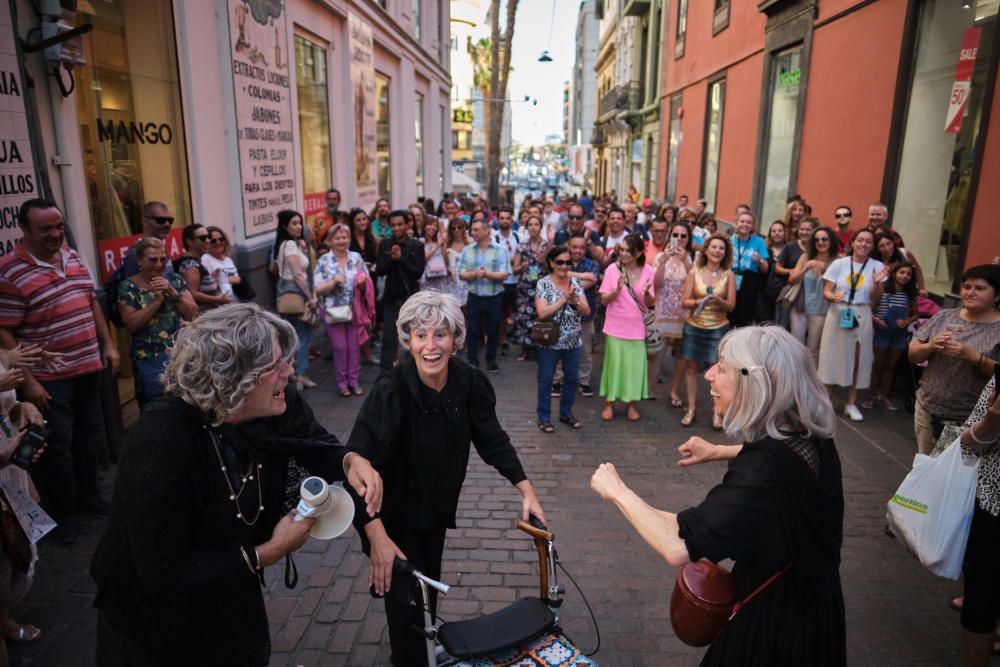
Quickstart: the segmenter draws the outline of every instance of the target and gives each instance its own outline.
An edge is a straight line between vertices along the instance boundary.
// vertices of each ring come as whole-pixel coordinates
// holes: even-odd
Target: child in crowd
[[[872,373],[872,390],[861,408],[870,409],[879,405],[894,411],[899,407],[888,398],[897,363],[908,346],[910,335],[908,328],[917,318],[916,305],[917,290],[914,266],[904,261],[893,267],[889,280],[873,316],[874,336],[873,340],[874,358]]]

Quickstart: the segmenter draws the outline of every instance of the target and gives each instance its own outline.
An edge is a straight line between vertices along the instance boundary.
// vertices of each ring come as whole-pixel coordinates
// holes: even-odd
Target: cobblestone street
[[[677,511],[698,502],[723,473],[722,464],[677,469],[676,446],[692,433],[712,439],[706,393],[697,424],[689,430],[678,427],[682,411],[668,406],[666,385],[656,385],[657,400],[641,404],[642,420],[631,424],[621,416],[610,424],[599,421],[600,397],[578,399],[575,412],[585,425],[579,433],[559,424],[554,436],[538,432],[534,416],[534,364],[515,362],[513,355],[501,359],[502,373],[494,377],[501,419],[515,444],[547,514],[563,563],[581,586],[598,618],[602,645],[595,659],[602,665],[695,665],[702,653],[676,641],[669,626],[668,605],[675,570],[657,559],[612,507],[589,490],[589,476],[600,461],[614,461],[627,483],[656,507]],[[842,573],[847,609],[849,657],[852,665],[954,665],[960,663],[958,615],[945,604],[960,584],[934,577],[884,533],[884,504],[908,470],[913,453],[911,414],[869,410],[865,423],[854,424],[841,417],[837,442],[843,463],[846,510]],[[296,557],[300,580],[296,590],[285,590],[280,567],[268,571],[268,611],[272,625],[273,665],[387,665],[389,652],[382,602],[369,598],[364,557],[354,531],[331,542],[310,541]],[[516,491],[473,455],[459,511],[459,529],[448,533],[443,580],[454,586],[439,608],[446,620],[495,610],[524,594],[537,595],[537,560],[531,540],[513,527],[520,505]],[[91,604],[94,587],[86,569],[103,525],[93,520],[84,527],[84,538],[71,548],[43,543],[34,589],[13,614],[19,621],[37,624],[46,634],[37,644],[12,647],[14,664],[58,667],[93,664],[95,617]],[[330,362],[313,361],[320,386],[307,395],[321,421],[340,436],[346,436],[362,398],[339,398],[329,375]],[[592,650],[596,640],[586,607],[568,579],[560,578],[567,588],[563,622],[569,635],[584,650]],[[376,369],[365,366],[365,386],[370,388]]]

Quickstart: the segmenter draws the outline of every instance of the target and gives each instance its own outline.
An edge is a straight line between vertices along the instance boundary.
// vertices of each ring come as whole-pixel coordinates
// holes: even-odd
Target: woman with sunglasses
[[[450,278],[449,293],[456,298],[464,313],[468,299],[469,282],[459,279],[458,265],[464,248],[472,242],[467,232],[467,223],[460,217],[456,217],[447,224],[447,241],[446,254]]]
[[[303,232],[304,228],[302,215],[295,210],[279,210],[273,258],[278,267],[278,282],[276,292],[277,297],[287,293],[298,293],[306,305],[302,313],[281,315],[295,328],[299,343],[295,360],[295,380],[297,388],[313,388],[317,384],[306,375],[309,365],[309,355],[311,328],[303,319],[303,315],[309,310],[315,311],[318,309],[316,297],[310,284],[310,260]]]
[[[684,405],[678,393],[682,376],[677,367],[684,322],[688,317],[689,309],[682,307],[683,287],[687,276],[692,267],[691,236],[690,228],[684,223],[677,222],[668,228],[665,222],[656,219],[651,228],[653,240],[649,245],[654,245],[659,234],[665,238],[664,248],[653,258],[656,324],[664,340],[664,346],[649,359],[648,382],[659,382],[663,357],[668,345],[672,348],[675,361],[675,370],[671,379],[670,402],[672,407],[678,408]]]
[[[820,344],[827,311],[830,303],[823,295],[823,274],[833,261],[840,256],[840,246],[839,237],[833,229],[824,226],[815,230],[810,238],[806,252],[801,255],[789,275],[789,285],[801,284],[799,299],[791,310],[790,317],[790,330],[797,340],[807,345],[814,362],[818,367]]]
[[[194,223],[184,228],[182,232],[183,254],[172,262],[175,273],[182,276],[200,312],[210,309],[229,302],[228,298],[222,294],[218,284],[213,276],[205,267],[199,259],[208,252],[209,244],[209,230],[201,224]]]
[[[221,293],[226,299],[226,303],[239,301],[234,293],[234,285],[238,284],[241,280],[236,267],[229,255],[229,244],[227,236],[223,230],[213,225],[206,228],[209,235],[207,252],[201,256],[201,262],[219,287]]]
[[[553,380],[557,364],[562,361],[563,375],[559,406],[559,422],[580,430],[582,424],[572,413],[578,383],[582,340],[581,317],[589,316],[590,310],[583,286],[578,278],[569,276],[572,263],[570,250],[563,244],[552,248],[546,253],[545,261],[551,273],[538,281],[536,288],[535,307],[539,321],[551,320],[560,326],[558,340],[550,346],[538,346],[537,389],[537,408],[538,428],[545,433],[552,433],[551,410]]]
[[[168,277],[164,275],[167,259],[164,242],[152,237],[145,237],[136,246],[136,257],[140,272],[122,281],[119,286],[118,306],[122,321],[131,335],[130,355],[133,362],[136,400],[141,410],[149,401],[163,394],[163,386],[160,377],[168,365],[173,337],[180,328],[181,319],[192,320],[198,315],[198,308],[183,279],[175,272]]]

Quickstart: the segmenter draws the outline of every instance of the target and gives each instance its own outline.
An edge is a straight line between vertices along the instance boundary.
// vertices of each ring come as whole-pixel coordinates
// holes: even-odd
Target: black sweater
[[[240,495],[240,508],[249,521],[257,515],[258,482],[264,510],[252,528],[239,519],[209,433],[210,421],[204,413],[176,398],[167,397],[149,404],[127,435],[127,450],[118,470],[110,519],[90,567],[98,589],[95,604],[119,633],[142,646],[163,665],[196,664],[255,666],[268,664],[270,653],[269,631],[260,582],[245,563],[239,546],[249,548],[266,541],[280,518],[288,460],[291,455],[312,473],[330,480],[342,480],[345,448],[316,421],[307,403],[291,388],[286,389],[288,410],[282,415],[235,426],[225,425],[215,428],[234,489],[240,489],[240,478],[255,461],[262,466]]]

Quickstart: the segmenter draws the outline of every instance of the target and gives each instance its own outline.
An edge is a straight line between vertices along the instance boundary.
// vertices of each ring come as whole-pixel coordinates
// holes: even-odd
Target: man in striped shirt
[[[53,358],[48,365],[25,369],[25,380],[20,390],[22,398],[35,404],[45,416],[50,431],[46,453],[31,471],[48,505],[49,512],[60,525],[53,533],[57,540],[69,544],[79,537],[79,527],[75,515],[79,509],[104,516],[110,512],[110,504],[99,496],[97,488],[97,465],[106,441],[100,399],[101,370],[109,365],[117,373],[120,358],[95,297],[93,280],[77,252],[64,246],[64,217],[52,200],[32,199],[21,205],[18,222],[24,236],[13,252],[0,261],[0,345],[10,350],[20,343],[44,345]]]

